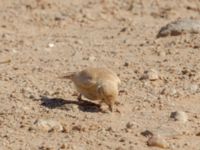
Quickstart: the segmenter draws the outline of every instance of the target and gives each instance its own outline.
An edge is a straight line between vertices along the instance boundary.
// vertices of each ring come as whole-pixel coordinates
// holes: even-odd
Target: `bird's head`
[[[111,111],[113,110],[113,106],[118,97],[118,87],[116,83],[114,82],[108,81],[103,83],[99,86],[98,90],[99,94],[105,104],[106,103],[109,107],[110,111]]]

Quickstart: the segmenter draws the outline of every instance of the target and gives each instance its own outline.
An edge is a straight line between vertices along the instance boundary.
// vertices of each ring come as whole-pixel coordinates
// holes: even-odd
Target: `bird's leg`
[[[100,108],[102,108],[103,101],[102,99],[99,103]]]
[[[143,9],[144,7],[144,5],[142,0],[140,0],[140,4]]]
[[[77,101],[81,101],[82,99],[82,94],[79,94],[77,99],[79,100]]]
[[[158,0],[155,1],[157,7],[160,8],[159,5],[160,7]]]
[[[104,107],[103,109],[103,105],[101,104],[106,103],[110,111],[113,112],[113,102],[109,103],[111,102],[108,103],[107,101],[104,100],[106,99],[103,99],[99,102],[100,108],[103,112],[107,112],[107,111]]]
[[[112,113],[113,111],[113,105],[109,105],[109,109]]]
[[[105,112],[105,108],[103,106],[104,100],[102,100],[99,102],[99,106],[102,112]]]

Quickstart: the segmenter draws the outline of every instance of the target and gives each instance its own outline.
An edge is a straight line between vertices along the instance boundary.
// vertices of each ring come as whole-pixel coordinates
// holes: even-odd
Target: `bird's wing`
[[[97,81],[95,79],[95,74],[92,74],[86,71],[83,71],[78,74],[77,75],[76,80],[76,84],[77,84],[82,87],[88,89],[86,88],[91,88],[91,87],[96,85]]]

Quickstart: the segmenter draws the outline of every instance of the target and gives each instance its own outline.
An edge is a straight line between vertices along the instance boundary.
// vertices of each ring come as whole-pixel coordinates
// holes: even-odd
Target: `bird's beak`
[[[59,79],[67,79],[67,76],[65,75],[61,76],[58,76]]]
[[[72,79],[74,75],[75,74],[70,73],[68,74],[67,74],[57,77],[60,79]]]

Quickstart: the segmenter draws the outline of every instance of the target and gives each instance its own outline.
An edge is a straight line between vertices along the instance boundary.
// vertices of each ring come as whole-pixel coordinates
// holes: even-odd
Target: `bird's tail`
[[[69,72],[61,76],[59,76],[59,78],[64,79],[72,79],[74,77],[75,73],[76,72]]]

